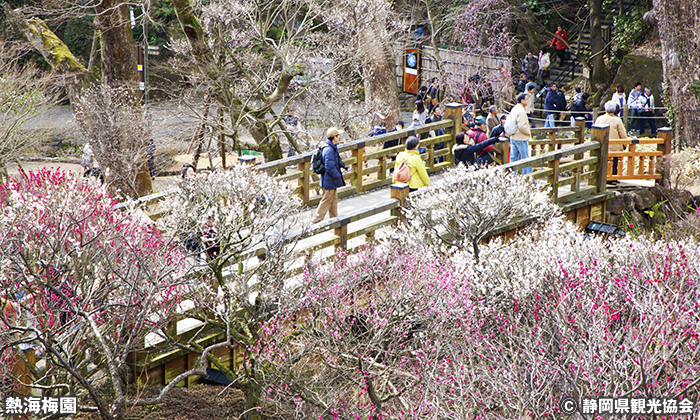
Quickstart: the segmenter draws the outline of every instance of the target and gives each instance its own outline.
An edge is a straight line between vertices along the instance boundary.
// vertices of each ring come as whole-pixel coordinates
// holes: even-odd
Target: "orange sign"
[[[420,52],[416,49],[406,49],[404,56],[404,68],[403,87],[403,91],[414,94],[418,93],[420,82]]]

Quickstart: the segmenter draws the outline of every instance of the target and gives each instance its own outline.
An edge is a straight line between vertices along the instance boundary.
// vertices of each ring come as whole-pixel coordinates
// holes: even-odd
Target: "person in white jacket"
[[[517,103],[510,112],[515,118],[518,128],[516,132],[510,136],[510,161],[511,163],[519,160],[529,158],[529,141],[531,137],[530,125],[525,108],[527,104],[527,98],[525,93],[520,93],[516,99]],[[522,168],[522,174],[524,175],[533,172],[531,167]]]
[[[540,50],[538,61],[539,68],[537,74],[537,80],[538,86],[544,86],[544,79],[549,77],[549,67],[551,63],[547,46],[543,46]]]
[[[617,92],[613,93],[611,101],[615,102],[618,106],[618,111],[621,112],[627,104],[627,102],[624,88],[622,84],[618,84],[616,87],[616,91]]]

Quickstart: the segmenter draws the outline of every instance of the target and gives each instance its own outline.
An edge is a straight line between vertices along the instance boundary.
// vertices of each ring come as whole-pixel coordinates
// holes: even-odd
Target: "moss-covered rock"
[[[627,95],[637,81],[642,83],[643,87],[650,87],[655,98],[655,106],[661,106],[661,102],[663,74],[663,67],[661,59],[648,58],[630,55],[624,57],[622,62],[610,88],[610,91],[606,93],[605,99],[609,100],[614,92],[617,84],[622,84]]]

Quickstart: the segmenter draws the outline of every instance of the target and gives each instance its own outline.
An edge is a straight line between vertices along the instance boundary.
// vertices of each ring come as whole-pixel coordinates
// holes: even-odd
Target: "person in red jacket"
[[[556,55],[559,57],[560,63],[559,62],[560,67],[563,67],[565,60],[566,50],[568,46],[569,41],[567,32],[563,29],[561,25],[558,25],[555,34],[555,36],[549,46],[556,46]]]
[[[484,116],[479,116],[474,119],[475,126],[465,133],[470,138],[472,144],[478,144],[488,140],[488,135],[486,134],[487,126],[486,120]],[[485,159],[485,163],[489,164],[493,162],[492,158],[493,146],[489,145],[478,151],[477,155],[479,159]]]

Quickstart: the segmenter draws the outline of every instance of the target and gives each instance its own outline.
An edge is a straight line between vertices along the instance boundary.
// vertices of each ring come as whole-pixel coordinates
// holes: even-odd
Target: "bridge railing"
[[[606,190],[609,126],[592,126],[591,131],[591,137],[589,141],[566,148],[558,149],[515,162],[503,165],[507,169],[515,171],[528,167],[533,167],[532,177],[536,179],[544,178],[550,186],[552,199],[556,203],[566,203],[590,194],[600,193]],[[570,190],[560,193],[560,187],[570,185]]]
[[[586,139],[585,119],[580,117],[575,120],[575,126],[548,128],[541,127],[531,128],[531,132],[533,139],[528,142],[531,149],[531,156],[539,155],[545,153],[565,148],[570,146],[584,143]],[[562,134],[571,135],[571,137],[558,137],[558,134]]]
[[[444,130],[445,134],[420,140],[419,147],[427,149],[421,156],[425,160],[428,173],[433,173],[452,166],[454,161],[451,151],[457,132],[454,127],[461,128],[461,104],[447,104],[445,112],[445,119],[439,122],[427,124],[417,127],[405,129],[338,145],[339,153],[350,152],[352,157],[342,160],[352,168],[342,175],[348,185],[338,190],[338,197],[344,197],[383,187],[392,183],[390,171],[393,167],[392,156],[404,150],[405,139],[413,135],[420,136],[433,131]],[[257,169],[276,176],[281,181],[298,182],[294,192],[298,193],[305,204],[311,206],[317,204],[321,199],[319,177],[311,171],[311,160],[315,150],[300,155],[258,165]],[[398,142],[396,146],[385,148],[387,142]],[[440,143],[444,143],[444,147],[435,149]],[[288,167],[297,167],[290,171]],[[374,177],[368,176],[376,173]],[[437,161],[441,157],[442,162]]]
[[[628,150],[609,152],[609,159],[607,169],[607,179],[611,181],[624,180],[657,179],[662,179],[664,174],[657,171],[660,167],[660,159],[672,152],[672,130],[667,127],[658,129],[659,138],[642,138],[619,140],[610,140],[610,145],[622,145]],[[613,166],[616,166],[615,170],[616,174],[613,176]],[[646,145],[652,145],[651,147],[643,147]]]

